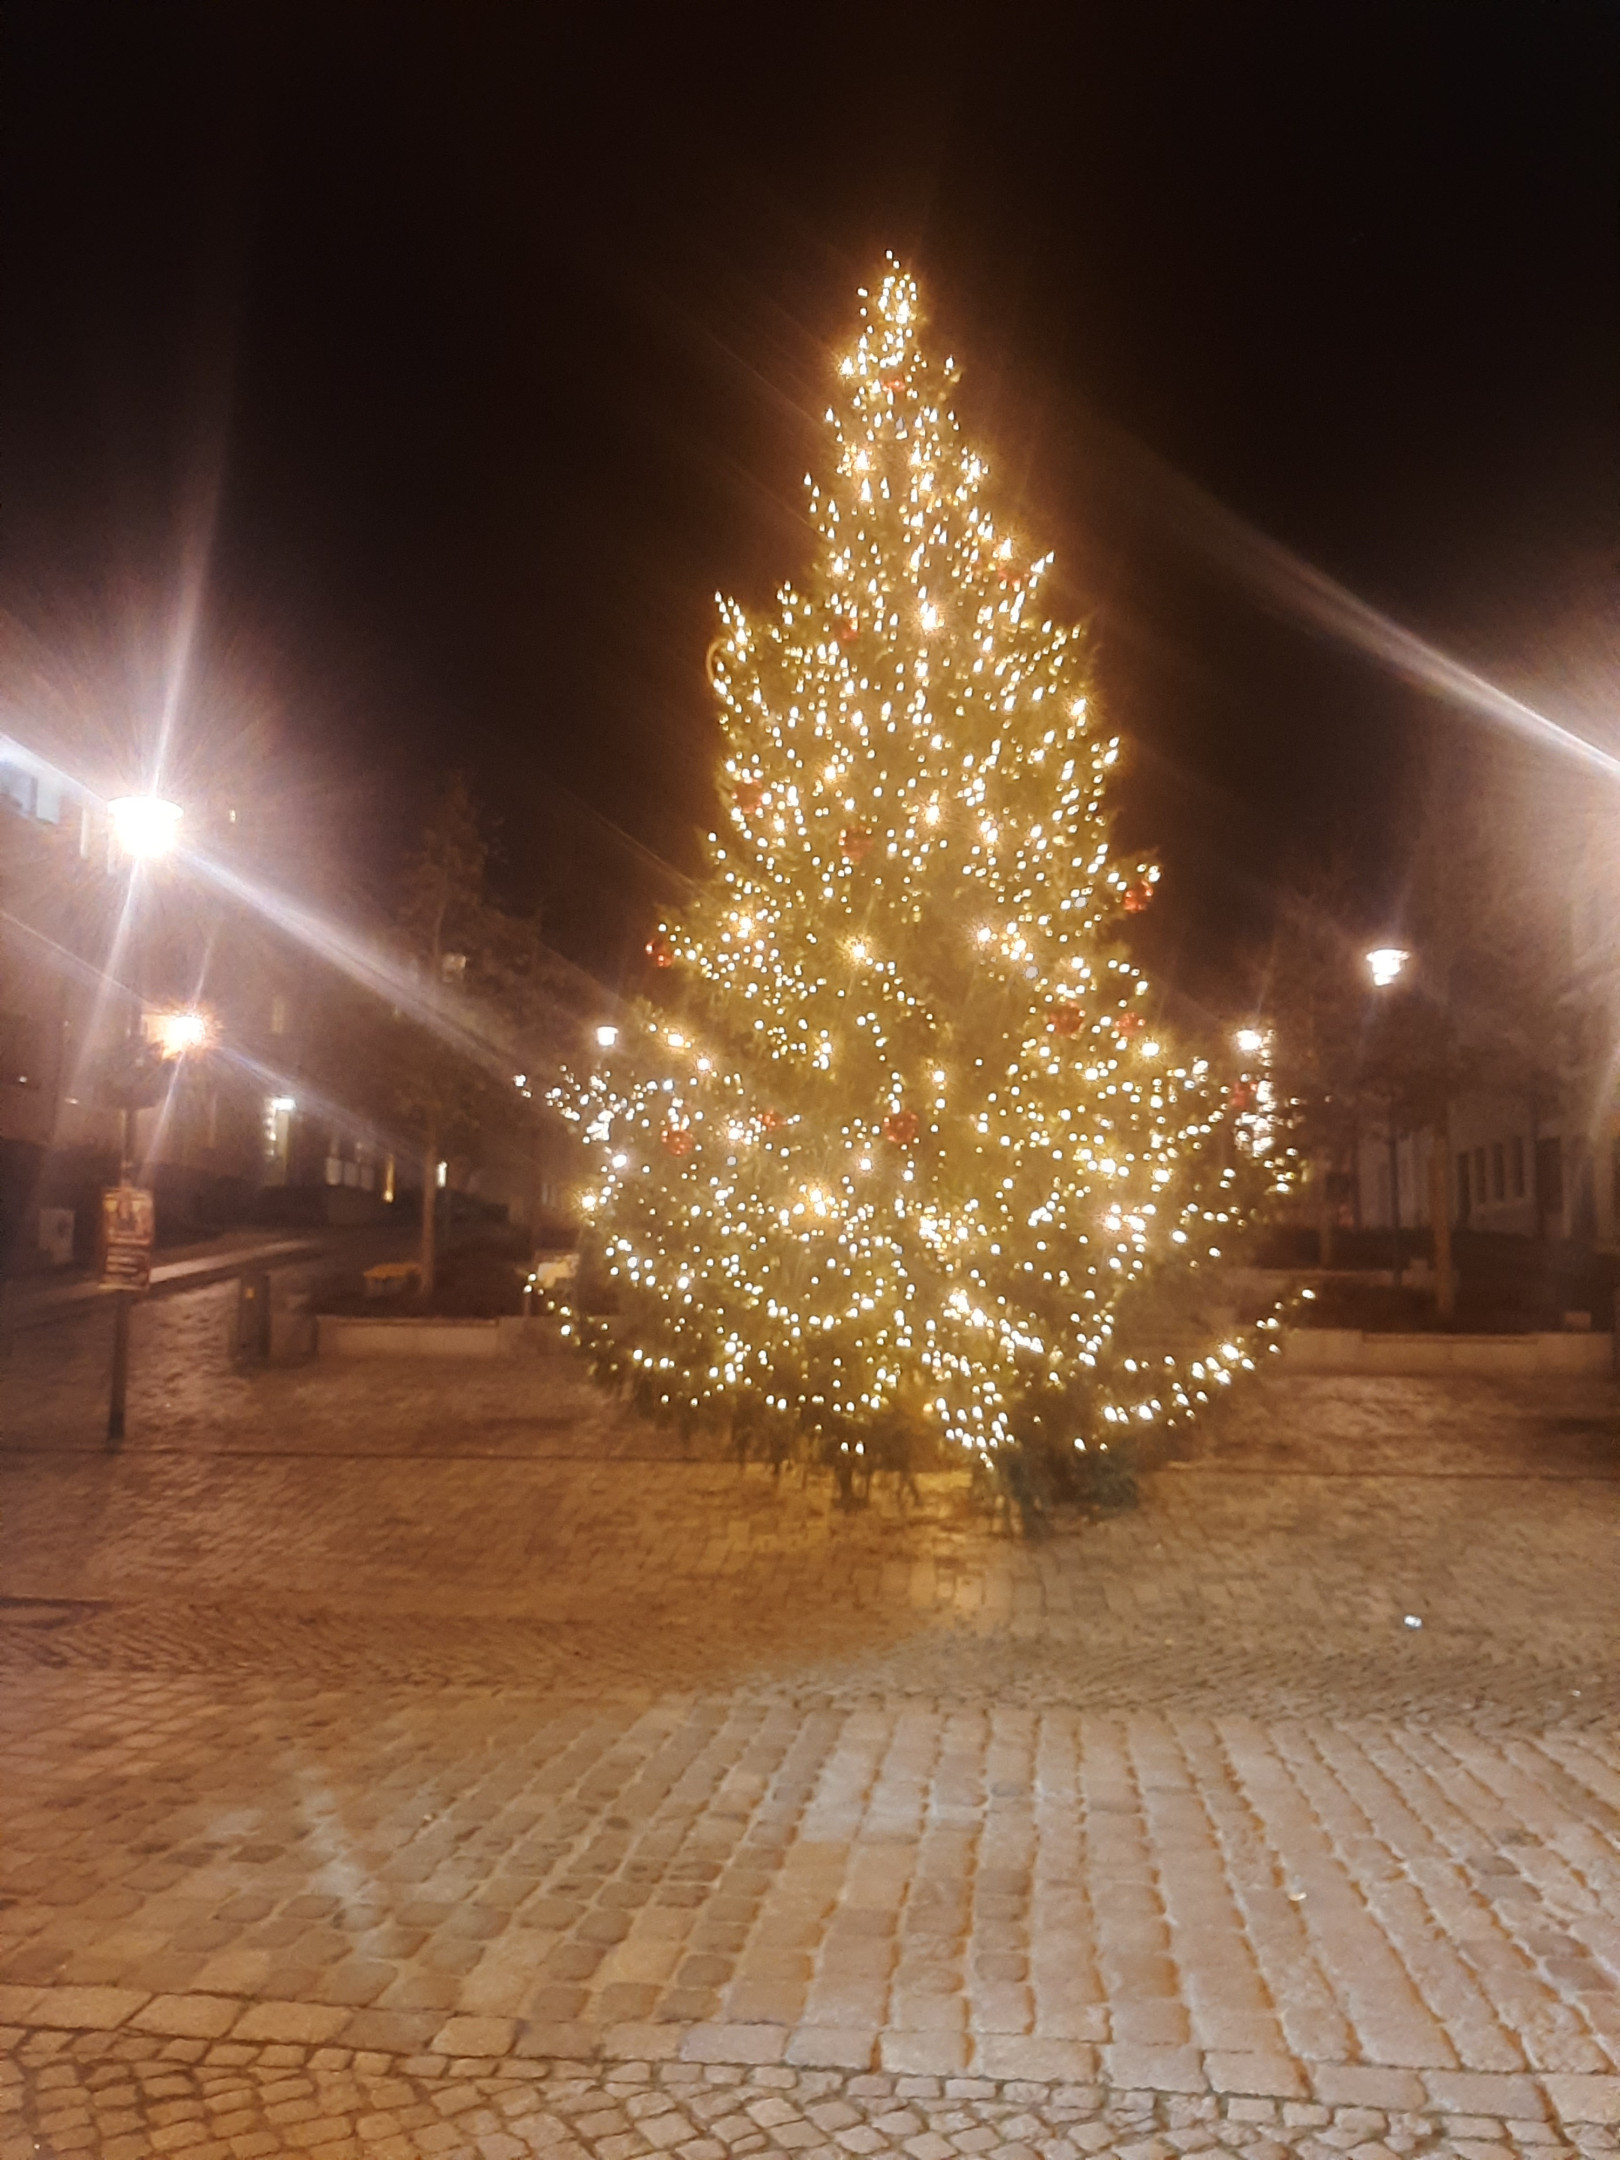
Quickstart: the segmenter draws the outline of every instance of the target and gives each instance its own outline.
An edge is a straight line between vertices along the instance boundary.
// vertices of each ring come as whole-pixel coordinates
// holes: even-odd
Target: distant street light
[[[615,1047],[619,1039],[619,1030],[615,1025],[603,1024],[596,1028],[596,1041],[601,1048],[608,1049]]]
[[[1254,1028],[1245,1028],[1238,1031],[1235,1038],[1235,1044],[1239,1051],[1246,1055],[1257,1055],[1265,1049],[1266,1038],[1263,1032]]]
[[[158,859],[171,853],[177,843],[182,814],[178,805],[154,796],[130,796],[113,800],[108,806],[114,837],[125,854],[137,861]]]
[[[1410,951],[1394,946],[1379,946],[1368,951],[1365,957],[1374,987],[1385,988],[1397,981],[1411,958]]]

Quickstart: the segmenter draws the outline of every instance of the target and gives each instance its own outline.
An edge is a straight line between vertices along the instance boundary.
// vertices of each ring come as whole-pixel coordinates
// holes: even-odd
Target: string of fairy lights
[[[596,1226],[621,1313],[597,1338],[658,1407],[812,1431],[859,1455],[893,1424],[919,1423],[987,1458],[1017,1439],[1031,1413],[1050,1416],[1080,1448],[1190,1416],[1254,1364],[1277,1319],[1186,1357],[1133,1345],[1130,1297],[1148,1282],[1217,1260],[1242,1217],[1253,1155],[1207,1062],[1172,1049],[1121,938],[1122,918],[1151,904],[1158,869],[1111,855],[1104,802],[1120,745],[1095,727],[1084,672],[1084,633],[1045,618],[1038,603],[1052,557],[1030,558],[986,506],[986,461],[964,443],[946,397],[956,371],[923,350],[916,284],[892,262],[836,375],[828,481],[805,480],[821,548],[806,592],[785,585],[762,620],[725,599],[710,668],[726,735],[727,831],[710,837],[712,874],[686,915],[659,928],[647,955],[673,994],[649,1005],[596,1071],[554,1097],[592,1164],[580,1204]]]

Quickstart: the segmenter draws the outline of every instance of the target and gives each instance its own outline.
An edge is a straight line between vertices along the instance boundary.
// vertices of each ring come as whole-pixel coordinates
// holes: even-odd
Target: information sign
[[[148,1289],[155,1228],[154,1198],[150,1190],[125,1184],[102,1191],[102,1286],[132,1292],[144,1292]]]

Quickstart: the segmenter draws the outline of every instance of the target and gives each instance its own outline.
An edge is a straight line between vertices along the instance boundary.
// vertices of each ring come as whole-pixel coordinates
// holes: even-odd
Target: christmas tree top
[[[985,461],[964,442],[945,395],[955,369],[926,355],[915,282],[892,263],[835,378],[826,477],[806,479],[820,547],[804,592],[784,586],[767,618],[725,601],[710,670],[723,712],[726,833],[711,836],[711,873],[692,906],[648,944],[660,989],[605,1070],[562,1099],[593,1161],[584,1198],[621,1310],[597,1338],[600,1361],[654,1409],[724,1419],[778,1453],[804,1448],[832,1462],[900,1458],[924,1435],[982,1456],[1097,1450],[1189,1414],[1251,1359],[1239,1342],[1178,1357],[1190,1277],[1234,1233],[1249,1164],[1205,1063],[1176,1048],[1120,936],[1125,918],[1150,902],[1157,869],[1113,857],[1102,803],[1118,743],[1095,726],[1082,633],[1041,615],[1046,569],[991,513]]]

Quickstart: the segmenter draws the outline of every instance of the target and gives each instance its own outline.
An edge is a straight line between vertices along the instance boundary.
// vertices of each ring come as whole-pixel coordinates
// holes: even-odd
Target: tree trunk
[[[1351,1167],[1351,1193],[1352,1227],[1358,1234],[1363,1228],[1361,1134],[1359,1120],[1352,1122],[1349,1146],[1349,1156]]]
[[[422,1163],[422,1213],[419,1255],[419,1294],[424,1302],[431,1298],[434,1289],[436,1264],[438,1140],[436,1120],[430,1122],[425,1134]]]
[[[1452,1320],[1456,1308],[1456,1281],[1453,1257],[1452,1230],[1448,1177],[1450,1142],[1449,1110],[1443,1108],[1435,1123],[1432,1136],[1430,1168],[1430,1206],[1437,1316],[1443,1321]]]

